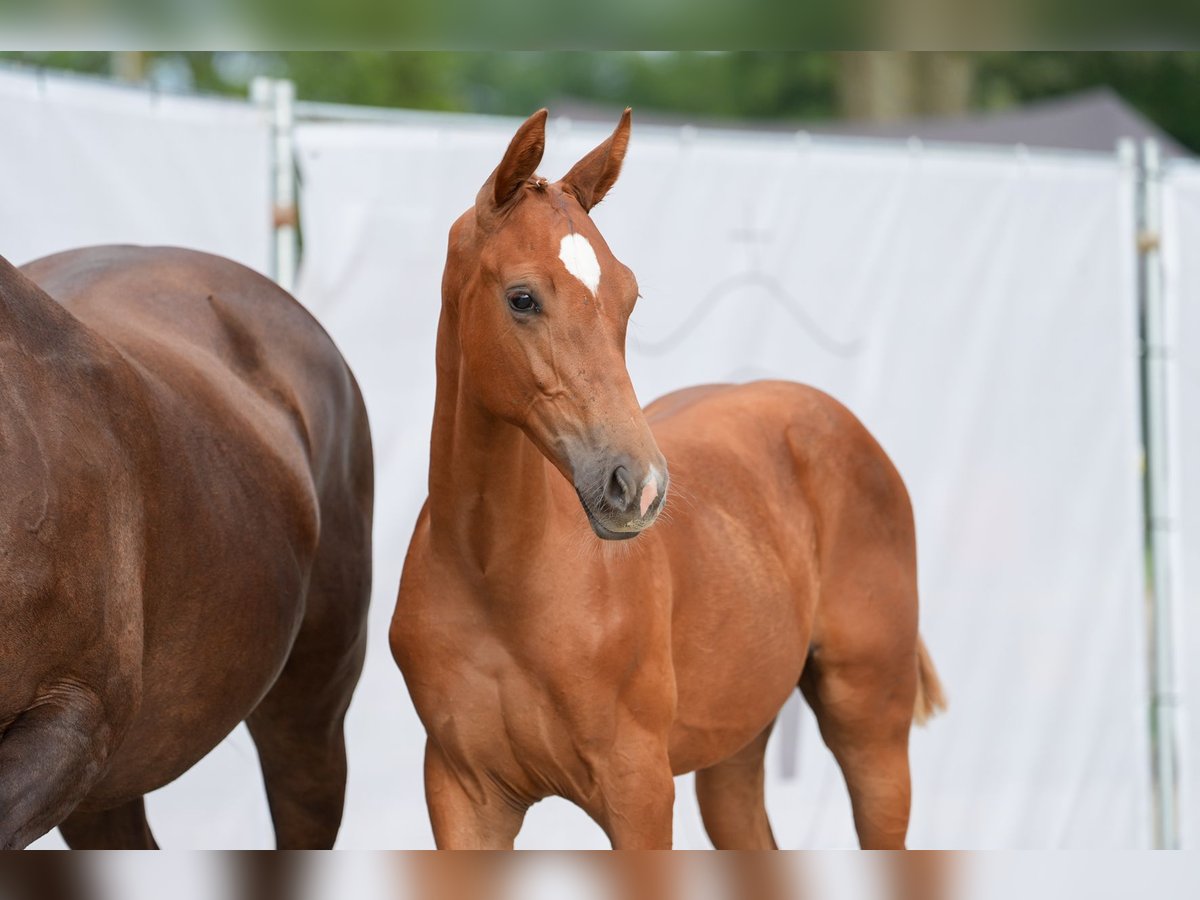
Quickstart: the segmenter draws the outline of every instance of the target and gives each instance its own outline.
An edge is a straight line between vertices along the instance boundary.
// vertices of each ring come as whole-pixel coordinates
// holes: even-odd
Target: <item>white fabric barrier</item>
[[[952,710],[915,735],[912,847],[1146,847],[1151,842],[1141,539],[1132,178],[1114,159],[944,150],[641,129],[636,124],[624,174],[594,216],[615,253],[637,273],[643,296],[629,326],[629,366],[643,402],[686,384],[771,376],[809,382],[847,402],[889,451],[910,488],[917,515],[924,634],[947,687]],[[330,330],[360,378],[371,415],[377,458],[376,584],[367,670],[349,719],[351,779],[342,846],[429,847],[421,777],[423,733],[384,640],[405,549],[425,491],[434,373],[433,355],[446,232],[499,159],[517,122],[418,115],[394,124],[310,124],[297,129],[306,249],[298,293]],[[781,846],[853,846],[850,806],[840,776],[805,707],[801,716],[797,777],[783,778],[785,743],[776,738],[769,757],[769,808]],[[578,810],[549,800],[531,810],[519,847],[604,846],[603,835]],[[542,173],[554,179],[606,135],[604,131],[551,125]],[[677,846],[707,847],[689,780],[680,779],[676,819]]]
[[[1182,845],[1189,850],[1200,846],[1200,709],[1195,705],[1200,695],[1200,252],[1200,165],[1174,161],[1166,172],[1163,189],[1162,256],[1168,333],[1176,336],[1168,358],[1175,363],[1169,398],[1169,411],[1173,494],[1179,515],[1177,592],[1173,602],[1177,685],[1180,693],[1181,827]]]
[[[81,78],[42,76],[28,70],[0,70],[0,254],[18,265],[60,250],[104,243],[178,245],[225,255],[265,273],[270,269],[272,231],[270,189],[270,131],[265,112],[247,103],[158,94]]]

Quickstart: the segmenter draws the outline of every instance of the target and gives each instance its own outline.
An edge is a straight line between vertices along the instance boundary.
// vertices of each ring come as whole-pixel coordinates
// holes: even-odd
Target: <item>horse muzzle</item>
[[[593,531],[600,538],[606,540],[629,540],[654,523],[665,502],[669,480],[665,463],[660,459],[658,464],[639,465],[627,459],[617,460],[593,472],[591,477],[576,482],[575,488]]]

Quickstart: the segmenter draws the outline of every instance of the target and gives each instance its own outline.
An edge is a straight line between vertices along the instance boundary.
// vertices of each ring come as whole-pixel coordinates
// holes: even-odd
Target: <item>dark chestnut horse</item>
[[[258,748],[279,847],[331,847],[341,822],[346,769],[342,724],[363,660],[371,562],[372,460],[367,418],[355,380],[331,340],[301,306],[272,282],[228,260],[175,248],[103,247],[64,252],[17,269],[0,259],[0,663],[0,846],[22,847],[57,825],[71,847],[153,847],[142,795],[176,779],[245,719]]]
[[[437,385],[428,498],[409,548],[390,634],[391,646],[428,734],[424,779],[435,838],[440,847],[511,847],[529,805],[551,794],[571,799],[595,819],[617,848],[671,846],[674,775],[694,771],[705,826],[717,847],[774,847],[763,799],[763,751],[778,710],[799,685],[845,775],[862,847],[902,847],[911,804],[907,743],[911,723],[941,704],[941,688],[918,636],[913,518],[903,482],[878,444],[843,406],[812,388],[781,382],[699,387],[678,392],[640,410],[624,362],[625,326],[639,292],[633,273],[615,258],[588,215],[617,179],[631,131],[628,110],[611,136],[554,185],[534,175],[544,148],[544,109],[525,121],[471,208],[451,228],[436,355]],[[656,528],[668,490],[668,461],[678,500]]]

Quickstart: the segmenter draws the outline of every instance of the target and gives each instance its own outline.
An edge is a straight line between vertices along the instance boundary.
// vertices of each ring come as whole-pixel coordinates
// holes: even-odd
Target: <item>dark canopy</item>
[[[1034,148],[1049,148],[1111,152],[1121,137],[1158,139],[1166,156],[1190,156],[1187,150],[1109,88],[1100,88],[999,111],[940,118],[919,118],[889,122],[824,121],[820,122],[737,122],[706,120],[681,114],[634,110],[638,123],[669,125],[693,124],[702,127],[748,129],[770,131],[806,131],[816,134],[902,139],[913,137],[928,141],[1011,145],[1021,144]],[[621,111],[568,98],[553,105],[553,113],[584,121],[614,121]]]

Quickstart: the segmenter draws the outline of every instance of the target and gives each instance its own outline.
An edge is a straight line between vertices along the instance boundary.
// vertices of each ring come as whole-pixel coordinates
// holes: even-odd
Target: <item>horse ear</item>
[[[477,200],[477,206],[487,206],[486,212],[503,206],[511,200],[518,190],[535,171],[542,158],[545,144],[545,126],[548,114],[547,109],[543,108],[531,115],[519,128],[512,139],[502,160],[483,187]]]
[[[617,180],[628,145],[631,128],[631,108],[626,108],[615,130],[609,138],[580,160],[561,181],[563,188],[572,192],[587,212],[601,201]]]

